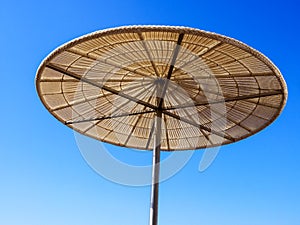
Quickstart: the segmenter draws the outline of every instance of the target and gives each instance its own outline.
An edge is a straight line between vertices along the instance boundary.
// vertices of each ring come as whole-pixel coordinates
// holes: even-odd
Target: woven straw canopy
[[[152,149],[153,141],[154,119],[158,110],[162,112],[161,150],[169,151],[205,148],[234,142],[254,134],[270,124],[281,112],[286,102],[287,92],[285,83],[278,69],[262,54],[239,41],[220,35],[190,28],[162,26],[131,26],[105,30],[85,35],[58,48],[43,61],[37,72],[36,83],[39,96],[45,106],[57,119],[71,128],[83,134],[99,140],[117,145],[141,149]]]

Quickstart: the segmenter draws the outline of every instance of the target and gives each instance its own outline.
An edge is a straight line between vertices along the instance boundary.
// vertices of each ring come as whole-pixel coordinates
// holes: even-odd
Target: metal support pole
[[[155,131],[154,144],[153,153],[152,172],[152,176],[151,197],[150,219],[149,225],[157,225],[158,223],[158,204],[159,184],[159,180],[160,160],[161,140],[161,128],[162,112],[163,111],[159,110],[156,112],[155,125]]]

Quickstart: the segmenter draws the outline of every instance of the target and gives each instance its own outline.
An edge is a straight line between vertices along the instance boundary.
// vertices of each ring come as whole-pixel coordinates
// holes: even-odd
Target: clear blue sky
[[[50,115],[41,103],[35,90],[34,79],[37,68],[44,57],[56,47],[74,38],[96,30],[123,25],[148,24],[171,25],[183,25],[220,33],[240,40],[264,53],[279,67],[287,82],[289,93],[288,102],[281,116],[272,124],[261,132],[247,139],[221,148],[220,153],[215,161],[209,169],[201,173],[198,168],[203,151],[196,152],[188,164],[175,176],[161,184],[160,194],[159,217],[160,225],[168,224],[177,225],[181,224],[230,225],[300,225],[300,153],[298,144],[300,121],[300,71],[299,66],[300,4],[298,0],[270,1],[257,0],[249,1],[168,1],[113,1],[32,1],[1,0],[0,5],[0,65],[1,89],[0,196],[0,224],[7,225],[130,225],[144,225],[148,223],[150,187],[129,187],[113,183],[101,177],[90,168],[82,157],[76,145],[73,132]],[[116,156],[119,149],[113,149]]]

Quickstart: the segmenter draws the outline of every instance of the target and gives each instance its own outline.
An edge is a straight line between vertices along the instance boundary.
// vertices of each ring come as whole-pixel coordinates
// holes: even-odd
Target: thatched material
[[[287,88],[280,72],[267,58],[257,51],[238,41],[224,36],[195,29],[180,27],[156,26],[130,26],[96,32],[76,39],[58,48],[43,61],[37,73],[36,82],[38,93],[45,107],[59,120],[78,132],[102,141],[122,146],[140,149],[153,149],[153,120],[157,110],[162,110],[162,142],[161,149],[169,151],[178,150],[197,149],[235,142],[254,134],[270,124],[281,112],[285,104],[287,96]]]

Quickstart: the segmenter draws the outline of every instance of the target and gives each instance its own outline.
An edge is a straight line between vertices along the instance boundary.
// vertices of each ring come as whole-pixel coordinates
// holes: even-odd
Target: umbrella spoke
[[[205,125],[198,124],[190,120],[183,117],[181,117],[175,114],[168,111],[163,111],[163,113],[178,120],[182,121],[186,123],[196,127],[200,129],[201,131],[201,129],[216,135],[223,138],[223,137],[233,142],[236,140],[234,138],[230,136],[225,134],[225,131],[224,133],[213,130],[210,128],[203,126]]]
[[[136,128],[137,125],[141,118],[142,118],[143,114],[140,114],[138,117],[138,118],[132,128],[130,133],[127,138],[125,142],[125,146],[126,145],[133,133]],[[157,89],[153,89],[152,94],[148,97],[148,101],[152,100],[150,99],[153,98],[154,94],[154,93],[156,90]],[[144,106],[143,110],[144,110],[148,107]],[[152,112],[155,112],[153,109]]]
[[[86,119],[74,121],[67,121],[65,122],[66,126],[68,124],[73,124],[85,122],[97,121],[101,121],[103,120],[117,118],[131,116],[140,115],[150,113],[156,112],[153,110],[149,110],[147,111],[143,111],[131,113],[125,113],[116,115],[106,116],[95,118]]]
[[[275,90],[265,93],[256,94],[240,96],[224,98],[219,100],[210,101],[206,101],[201,103],[194,103],[182,105],[174,106],[161,109],[164,111],[168,110],[172,110],[182,108],[186,108],[198,106],[204,106],[214,104],[218,104],[228,102],[236,101],[247,100],[255,98],[266,97],[276,95],[283,94],[282,90]]]
[[[274,76],[274,72],[270,71],[272,72],[256,73],[250,73],[252,74],[246,73],[242,73],[223,75],[214,75],[216,74],[210,75],[207,73],[209,75],[203,76],[205,75],[197,76],[193,75],[195,76],[184,77],[180,78],[181,77],[175,77],[177,78],[173,80],[176,81],[195,81],[205,79],[214,79],[225,78],[223,79],[233,78],[233,79],[237,77],[259,77],[270,76]],[[175,76],[175,69],[173,73]],[[200,68],[199,71],[201,71]]]
[[[140,76],[149,78],[149,74],[147,74],[131,69],[127,67],[124,67],[120,65],[110,62],[107,60],[99,58],[101,57],[96,57],[89,54],[89,55],[81,53],[81,52],[74,49],[69,49],[65,51],[76,54],[82,57],[83,57],[100,62],[101,62],[107,65],[117,68],[125,70],[134,74],[140,75]]]
[[[220,42],[218,42],[217,44],[210,48],[206,51],[198,55],[195,56],[198,56],[194,58],[194,59],[187,62],[182,65],[181,68],[182,68],[189,65],[190,64],[197,60],[198,60],[204,55],[210,52],[224,43]],[[174,71],[174,73],[178,71],[179,69],[180,68],[176,68]]]
[[[184,34],[182,33],[180,33],[178,39],[177,44],[174,50],[172,59],[171,64],[168,71],[166,79],[166,83],[165,81],[161,94],[160,100],[158,104],[158,108],[162,108],[164,96],[165,96],[168,86],[169,81],[173,72],[176,61],[180,48],[180,46],[182,42]]]
[[[208,135],[202,130],[204,129],[200,129],[200,131],[208,142],[213,145],[213,143],[210,139]],[[188,118],[188,117],[193,120],[193,116],[189,114],[188,110],[185,108],[180,109],[184,112],[186,118]],[[176,102],[180,102],[180,98],[179,100],[178,97],[175,96],[177,95],[170,93],[170,94],[174,99]],[[179,95],[180,95],[181,98],[183,98],[186,96],[182,95],[183,94],[179,92],[175,94]],[[191,122],[196,123],[195,121],[191,121]]]
[[[129,100],[145,106],[155,110],[157,107],[149,103],[134,97],[126,94],[105,85],[102,85],[97,83],[92,80],[88,79],[70,71],[67,71],[57,66],[50,63],[49,63],[45,66],[55,71],[62,73],[78,80],[99,88],[109,92],[120,96]]]

